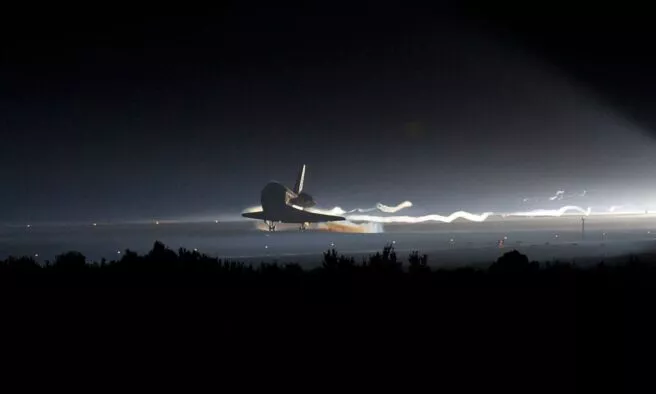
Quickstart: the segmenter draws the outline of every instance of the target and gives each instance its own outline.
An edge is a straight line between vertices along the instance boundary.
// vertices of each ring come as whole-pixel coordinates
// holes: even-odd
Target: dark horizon
[[[83,18],[17,14],[1,30],[5,38],[0,61],[0,125],[6,140],[0,149],[1,222],[90,221],[237,215],[245,206],[258,205],[260,189],[272,178],[291,186],[300,165],[308,164],[307,187],[322,207],[367,208],[378,202],[393,205],[408,199],[415,204],[413,214],[456,211],[522,210],[522,197],[544,198],[558,190],[590,192],[586,205],[634,204],[656,208],[653,169],[656,165],[656,124],[648,104],[653,102],[654,58],[648,52],[650,26],[636,13],[598,9],[593,16],[584,6],[543,9],[537,16],[513,5],[442,2],[427,8],[388,3],[365,6],[245,7],[231,5],[194,17],[182,12],[166,16],[91,14]]]

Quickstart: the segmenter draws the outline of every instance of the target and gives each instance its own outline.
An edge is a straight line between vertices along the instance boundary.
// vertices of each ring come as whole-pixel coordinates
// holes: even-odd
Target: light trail
[[[562,190],[560,190],[556,192],[555,195],[549,198],[550,201],[558,200],[562,200],[565,192]]]
[[[384,216],[362,215],[350,215],[345,218],[348,220],[358,222],[394,223],[420,223],[433,221],[436,222],[450,223],[457,219],[464,219],[473,222],[484,222],[489,216],[494,214],[492,212],[488,212],[478,215],[463,211],[457,211],[448,216],[444,216],[436,214],[420,216]]]
[[[570,206],[564,206],[559,209],[555,210],[540,209],[524,212],[517,212],[505,214],[502,214],[502,216],[509,216],[532,217],[536,217],[540,216],[545,217],[559,217],[564,215],[571,211],[579,212],[587,216],[591,215],[591,209],[589,206],[587,209],[581,208],[583,207],[568,205]]]
[[[395,206],[388,206],[381,203],[377,203],[374,207],[368,208],[358,208],[347,211],[339,207],[335,207],[329,210],[325,210],[314,208],[309,208],[305,210],[316,213],[331,215],[345,215],[353,213],[367,213],[371,212],[378,211],[386,213],[395,213],[403,209],[408,208],[413,206],[412,202],[408,201],[405,201]]]

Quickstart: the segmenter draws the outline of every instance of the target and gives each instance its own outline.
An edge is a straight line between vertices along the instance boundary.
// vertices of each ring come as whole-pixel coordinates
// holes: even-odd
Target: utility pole
[[[585,217],[582,217],[581,220],[582,225],[581,226],[581,230],[582,240],[585,240]]]

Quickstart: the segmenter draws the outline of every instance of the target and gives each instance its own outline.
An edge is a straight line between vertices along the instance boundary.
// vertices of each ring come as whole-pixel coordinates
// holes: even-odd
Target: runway
[[[52,260],[57,254],[71,250],[80,251],[91,260],[120,258],[127,248],[144,254],[157,239],[176,251],[181,247],[226,259],[236,259],[256,263],[261,261],[297,262],[306,266],[320,265],[323,251],[333,247],[340,253],[360,258],[380,250],[388,243],[393,243],[400,259],[405,260],[411,251],[416,250],[429,255],[429,263],[434,266],[487,265],[506,252],[515,249],[527,254],[531,259],[543,261],[575,259],[579,264],[588,264],[621,255],[656,251],[656,215],[632,215],[590,216],[585,218],[585,232],[582,231],[581,216],[573,215],[553,218],[493,217],[482,223],[459,221],[451,223],[385,224],[372,233],[339,232],[313,229],[300,233],[295,226],[281,226],[279,231],[271,233],[259,230],[255,222],[241,221],[220,223],[210,222],[110,223],[58,225],[0,226],[0,257],[15,256],[32,256],[39,261]]]

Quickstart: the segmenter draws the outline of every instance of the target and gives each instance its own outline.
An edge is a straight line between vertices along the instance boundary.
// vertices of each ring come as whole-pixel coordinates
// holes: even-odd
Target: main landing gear
[[[277,222],[268,220],[264,220],[264,222],[267,226],[268,227],[268,231],[272,232],[276,231],[276,228]],[[306,222],[300,224],[299,231],[304,231],[308,229],[309,224],[310,223]]]
[[[275,231],[276,229],[276,223],[273,221],[269,221],[265,220],[265,224],[268,226],[268,230],[271,232]]]

